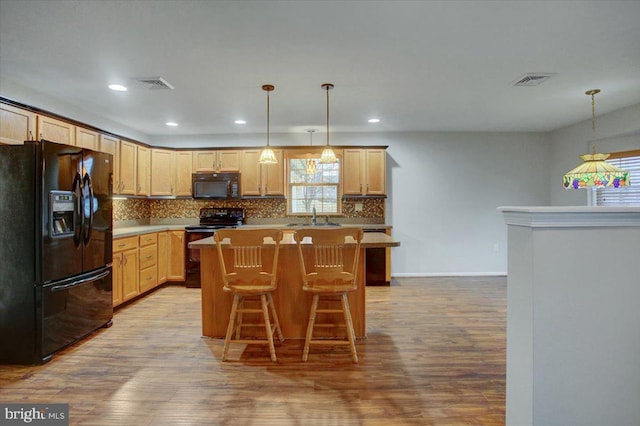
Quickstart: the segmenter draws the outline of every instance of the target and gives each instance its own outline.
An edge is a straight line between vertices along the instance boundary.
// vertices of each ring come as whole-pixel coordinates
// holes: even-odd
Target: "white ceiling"
[[[590,100],[583,92],[596,87],[603,90],[596,98],[596,111],[598,115],[640,102],[640,1],[151,1],[66,1],[0,0],[0,75],[6,79],[150,135],[264,132],[266,128],[266,93],[260,87],[267,82],[276,86],[271,95],[271,132],[302,132],[309,128],[325,128],[325,93],[320,86],[327,81],[336,85],[330,93],[331,131],[548,131],[591,118]],[[512,82],[528,72],[557,72],[552,79],[536,87],[513,87]],[[162,77],[176,88],[171,91],[148,90],[133,83],[135,77]],[[119,93],[106,89],[112,81],[131,86],[129,92]],[[180,123],[179,128],[168,128],[163,124],[170,119]],[[241,127],[232,122],[241,117],[249,122]],[[376,116],[382,122],[369,125],[366,119]]]

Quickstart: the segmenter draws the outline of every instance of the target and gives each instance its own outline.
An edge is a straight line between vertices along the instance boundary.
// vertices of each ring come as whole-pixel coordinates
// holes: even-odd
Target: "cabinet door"
[[[150,168],[151,164],[151,151],[149,148],[141,146],[137,146],[137,167],[136,180],[137,184],[136,189],[136,195],[141,195],[146,196],[150,195],[150,188],[151,172]]]
[[[194,151],[193,154],[193,172],[210,172],[216,170],[217,157],[215,151]]]
[[[119,253],[113,253],[112,280],[113,298],[113,307],[117,306],[123,302],[123,257],[122,253],[118,252]]]
[[[164,196],[174,195],[173,181],[175,164],[174,161],[175,156],[173,151],[156,149],[151,149],[151,195]]]
[[[169,260],[168,264],[169,268],[168,273],[168,280],[173,281],[185,281],[185,235],[184,231],[177,230],[168,231],[169,239]]]
[[[110,136],[104,135],[100,135],[100,144],[99,151],[111,154],[113,157],[112,163],[113,165],[113,193],[115,194],[119,193],[120,183],[120,175],[119,170],[120,166],[119,161],[119,139]]]
[[[158,284],[161,284],[167,281],[168,271],[168,263],[169,259],[168,252],[168,232],[159,232],[157,235],[157,274]]]
[[[118,193],[125,195],[135,195],[136,191],[136,180],[137,168],[136,164],[137,154],[137,145],[132,142],[122,140],[120,143],[120,185]]]
[[[386,195],[386,151],[383,149],[367,149],[365,153],[366,162],[365,173],[365,195]]]
[[[79,127],[75,127],[75,137],[76,145],[80,147],[90,149],[96,151],[99,149],[99,135],[97,132],[86,129]]]
[[[241,187],[241,194],[244,196],[254,196],[261,195],[261,165],[258,161],[260,156],[260,150],[243,150],[242,155]]]
[[[177,151],[175,164],[176,164],[174,177],[175,177],[174,184],[175,196],[191,196],[192,184],[192,151]]]
[[[75,145],[75,131],[74,126],[68,123],[45,116],[39,115],[37,117],[37,132],[40,139],[71,145]]]
[[[123,301],[131,299],[139,294],[139,266],[138,249],[124,251],[122,254],[123,258],[123,271],[122,275],[123,289]]]
[[[240,151],[233,150],[225,151],[218,151],[218,165],[217,171],[223,172],[236,171],[240,171]]]
[[[284,195],[285,191],[284,176],[284,157],[282,149],[274,149],[274,153],[278,161],[276,164],[266,164],[262,165],[262,191],[264,195]]]
[[[33,140],[36,133],[35,114],[25,110],[8,105],[0,104],[0,144],[17,144],[21,145],[25,140]]]
[[[343,194],[348,195],[363,195],[363,184],[362,180],[363,178],[364,156],[363,150],[359,149],[344,149],[343,154]]]

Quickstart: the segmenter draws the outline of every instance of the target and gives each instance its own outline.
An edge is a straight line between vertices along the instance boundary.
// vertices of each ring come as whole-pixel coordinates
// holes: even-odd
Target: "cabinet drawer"
[[[157,244],[157,234],[155,233],[151,233],[149,234],[144,234],[139,236],[139,241],[140,247],[152,244]]]
[[[140,247],[139,252],[140,257],[139,260],[140,270],[153,266],[157,264],[157,244],[152,245],[143,247]]]
[[[141,270],[139,274],[139,285],[141,293],[153,288],[157,286],[158,281],[157,274],[157,266],[154,266]]]
[[[138,246],[138,236],[133,236],[131,237],[119,238],[113,240],[113,252],[119,252],[131,249],[136,249]]]

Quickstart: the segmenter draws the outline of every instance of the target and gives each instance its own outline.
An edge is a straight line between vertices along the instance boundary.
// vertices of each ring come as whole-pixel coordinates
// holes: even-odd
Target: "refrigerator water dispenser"
[[[75,229],[75,219],[76,197],[74,193],[70,191],[50,191],[49,196],[50,207],[49,228],[49,234],[51,238],[73,237]]]

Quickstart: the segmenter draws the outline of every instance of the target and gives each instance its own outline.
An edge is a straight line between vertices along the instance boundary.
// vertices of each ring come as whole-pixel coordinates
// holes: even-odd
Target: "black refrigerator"
[[[0,343],[0,363],[34,364],[48,361],[55,352],[83,338],[99,328],[110,326],[113,317],[112,298],[112,155],[72,146],[45,141],[28,141],[21,145],[0,145]]]

